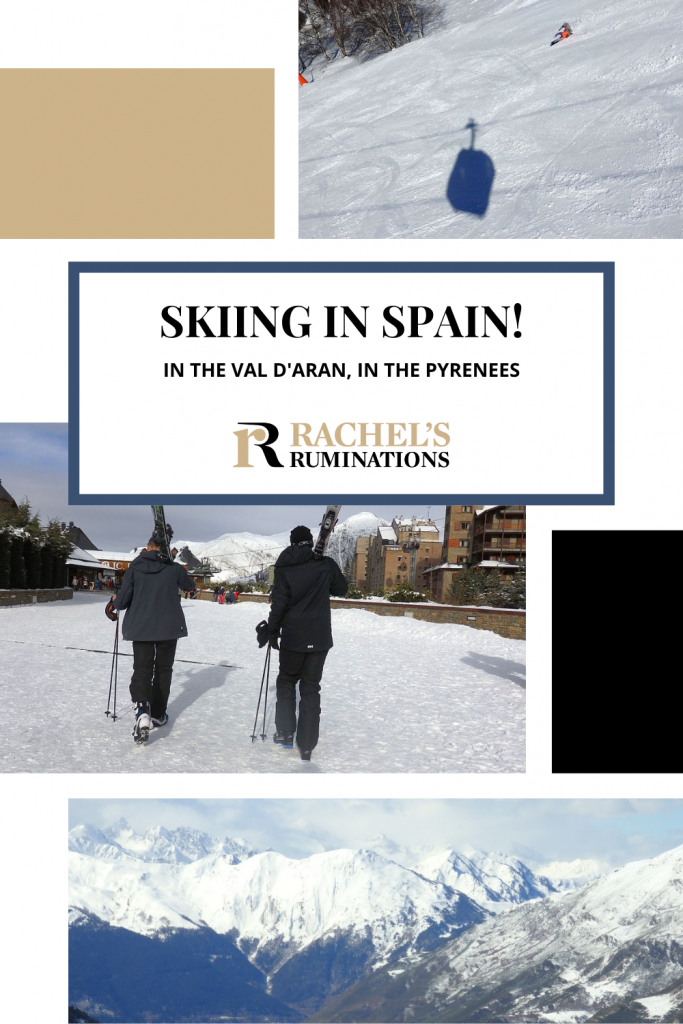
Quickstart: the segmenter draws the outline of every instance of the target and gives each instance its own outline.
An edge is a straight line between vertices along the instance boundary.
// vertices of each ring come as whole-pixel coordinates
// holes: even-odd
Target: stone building
[[[366,589],[370,594],[406,583],[420,587],[424,572],[431,566],[438,564],[441,558],[441,543],[438,528],[433,522],[415,517],[408,519],[396,516],[390,526],[378,528],[377,533],[368,539]]]
[[[470,563],[474,521],[477,514],[485,506],[479,505],[454,505],[446,507],[444,535],[440,561],[437,565],[428,568],[422,578],[422,585],[434,600],[446,603],[450,600],[450,586],[455,575],[460,568]]]
[[[357,536],[352,566],[352,571],[353,581],[356,586],[363,591],[367,591],[367,583],[368,553],[370,541],[370,536]]]

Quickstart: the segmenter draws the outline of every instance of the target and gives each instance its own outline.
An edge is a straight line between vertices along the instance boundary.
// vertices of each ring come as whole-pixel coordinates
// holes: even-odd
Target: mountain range
[[[271,850],[260,852],[242,839],[216,839],[193,829],[150,828],[140,836],[123,819],[107,830],[83,824],[70,832],[70,1002],[111,1021],[145,1019],[126,982],[126,962],[144,963],[165,977],[164,1008],[146,1006],[153,1020],[233,1020],[418,1021],[547,1021],[577,1024],[592,1019],[675,1020],[683,983],[683,848],[612,872],[599,862],[552,862],[549,878],[537,864],[511,855],[424,845],[402,846],[381,835],[355,849],[333,849],[296,859]],[[96,951],[101,975],[92,968]],[[613,1019],[612,1011],[632,1015]]]

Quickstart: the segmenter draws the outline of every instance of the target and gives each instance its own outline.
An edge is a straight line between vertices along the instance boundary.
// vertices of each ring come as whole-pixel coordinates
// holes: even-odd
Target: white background
[[[599,274],[402,274],[80,274],[80,490],[82,494],[264,494],[298,492],[302,494],[420,493],[427,494],[585,494],[602,492],[603,277]],[[425,452],[449,451],[449,468],[295,469],[290,466],[291,422],[311,424],[313,439],[324,422],[333,434],[338,423],[419,422],[419,441],[427,438],[426,423],[448,424],[451,441],[443,450],[430,443]],[[280,328],[273,339],[261,325],[256,339],[208,338],[161,338],[161,310],[170,304],[183,308],[182,321],[187,330],[186,306],[261,306],[266,314],[303,304],[292,323],[311,322],[311,338],[289,339]],[[251,468],[236,468],[239,423],[271,421],[281,432],[275,447],[284,468],[272,469],[259,451],[251,449]],[[504,320],[503,305],[509,306],[507,339],[489,323],[487,337],[452,339],[447,326],[434,338],[447,306],[451,306],[463,333],[467,333],[467,305],[479,306],[477,334],[484,333],[482,307],[488,305]],[[427,377],[427,362],[519,363],[519,377]],[[409,324],[408,307],[422,305],[434,310],[434,321],[419,330],[422,338],[382,338],[384,307],[403,305],[402,323]],[[348,326],[348,339],[325,340],[325,305],[348,306],[359,313],[369,305],[367,339]],[[273,377],[273,363],[343,362],[350,378]],[[102,383],[118,397],[116,461],[101,458]],[[225,378],[193,377],[189,363],[227,363]],[[385,362],[418,363],[420,377],[386,377]],[[268,377],[233,377],[230,364],[260,361]],[[220,413],[221,439],[217,445],[206,445],[207,412]],[[379,363],[378,378],[358,378],[356,365],[362,361]],[[163,365],[168,361],[185,364],[185,377],[163,378]],[[520,302],[521,339],[514,338],[514,303]],[[557,296],[572,295],[560,318],[555,316]],[[218,310],[208,312],[206,323],[218,332]],[[391,450],[385,430],[379,451]],[[163,424],[164,446],[158,446],[158,425]],[[228,329],[235,332],[233,308]]]
[[[67,993],[66,886],[67,797],[393,797],[659,797],[683,795],[681,776],[550,776],[551,529],[556,528],[633,529],[658,504],[667,504],[667,527],[683,526],[680,462],[680,382],[683,377],[683,352],[678,315],[681,241],[391,241],[297,242],[297,162],[296,6],[293,0],[245,0],[119,2],[114,5],[36,0],[30,4],[5,5],[0,43],[0,65],[8,67],[274,66],[276,70],[277,169],[276,242],[186,241],[0,241],[2,312],[0,340],[0,418],[4,421],[64,421],[67,417],[67,260],[292,260],[615,260],[617,271],[617,503],[615,507],[529,508],[529,685],[528,768],[526,776],[431,776],[426,789],[424,776],[265,777],[167,776],[139,780],[114,776],[4,776],[0,876],[5,881],[3,927],[6,983],[0,991],[2,1019],[64,1020]],[[25,714],[30,717],[31,700],[50,700],[37,678],[35,696],[27,698]],[[576,701],[585,700],[585,681],[577,680]],[[561,319],[567,297],[557,296],[556,317]],[[103,453],[114,442],[102,424]]]

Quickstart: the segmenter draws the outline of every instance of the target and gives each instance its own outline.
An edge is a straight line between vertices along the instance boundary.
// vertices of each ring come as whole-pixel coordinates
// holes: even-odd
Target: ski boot
[[[274,743],[289,749],[293,748],[293,734],[287,734],[276,731],[273,737]]]
[[[133,738],[137,744],[143,744],[147,742],[152,724],[150,709],[150,704],[147,702],[138,702],[135,706],[135,722],[133,732]]]
[[[302,761],[307,762],[311,762],[311,757],[312,751],[300,749],[300,756]]]
[[[152,726],[156,728],[161,727],[167,724],[169,719],[167,714],[168,713],[164,712],[157,716],[151,716],[151,720]]]

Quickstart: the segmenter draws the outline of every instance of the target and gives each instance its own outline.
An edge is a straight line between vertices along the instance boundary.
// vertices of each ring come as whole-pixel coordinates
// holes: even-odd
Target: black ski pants
[[[319,734],[320,706],[320,683],[328,651],[304,653],[280,648],[279,671],[276,683],[277,700],[275,718],[277,732],[293,735],[296,731],[296,743],[300,750],[313,750],[317,745]],[[297,728],[296,707],[296,688],[299,682],[299,715]]]
[[[173,667],[177,644],[177,640],[167,640],[165,641],[133,641],[133,673],[130,686],[131,699],[134,703],[141,702],[150,702],[152,717],[157,718],[166,713],[170,692]]]

